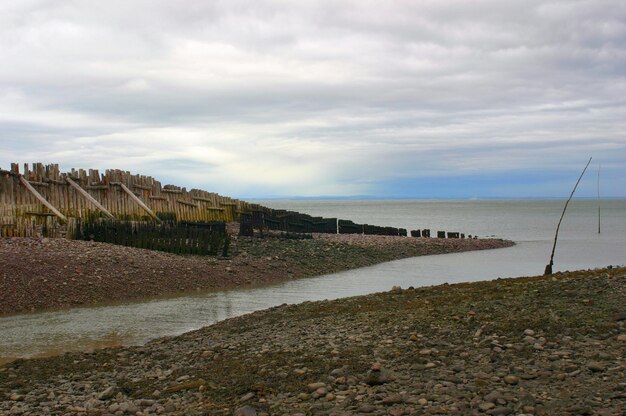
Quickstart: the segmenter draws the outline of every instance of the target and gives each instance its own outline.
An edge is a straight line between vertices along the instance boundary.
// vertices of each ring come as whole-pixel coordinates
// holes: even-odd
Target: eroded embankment
[[[277,282],[289,279],[314,276],[375,264],[386,261],[414,256],[496,248],[509,246],[514,243],[505,240],[431,239],[379,236],[341,235],[316,235],[314,239],[295,240],[269,236],[265,238],[232,237],[230,257],[226,259],[208,256],[184,256],[102,243],[56,239],[0,238],[0,315],[13,313],[92,304],[100,302],[141,299],[161,295]]]
[[[138,410],[148,414],[329,415],[373,414],[378,415],[444,414],[449,415],[622,415],[626,409],[626,365],[625,360],[626,268],[560,273],[550,277],[533,277],[400,290],[360,297],[279,307],[235,318],[177,337],[157,340],[144,346],[102,350],[91,353],[69,353],[59,357],[17,361],[0,368],[0,413],[59,414],[135,414]]]

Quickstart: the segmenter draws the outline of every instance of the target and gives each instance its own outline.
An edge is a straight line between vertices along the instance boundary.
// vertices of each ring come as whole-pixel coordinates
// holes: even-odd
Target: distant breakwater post
[[[60,172],[58,164],[45,165],[41,163],[25,164],[21,173],[17,163],[12,163],[10,170],[0,169],[0,236],[5,237],[59,237],[94,240],[181,253],[215,253],[216,239],[211,233],[221,234],[226,238],[225,223],[240,222],[240,235],[262,235],[265,230],[282,231],[288,233],[320,233],[407,236],[407,229],[356,223],[345,219],[316,217],[292,211],[274,209],[198,189],[189,190],[173,185],[163,185],[152,177],[134,174],[127,171],[111,169],[102,174],[96,169],[73,169],[68,172]],[[412,236],[430,238],[430,229],[411,231]],[[458,238],[458,233],[448,233],[448,238]],[[222,247],[227,247],[227,241],[221,241]]]

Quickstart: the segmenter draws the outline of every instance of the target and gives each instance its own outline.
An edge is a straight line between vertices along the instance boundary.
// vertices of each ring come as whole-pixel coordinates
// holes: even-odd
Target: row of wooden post
[[[455,232],[437,231],[437,238],[463,239],[466,237],[464,233]],[[411,230],[410,233],[411,237],[423,237],[427,238],[431,237],[431,229],[423,229],[421,230]],[[467,238],[473,238],[470,234]]]
[[[8,171],[0,169],[0,232],[2,236],[33,236],[37,229],[60,230],[64,231],[70,218],[86,219],[103,217],[114,219],[138,221],[149,220],[160,222],[162,217],[178,220],[203,222],[214,221],[235,222],[243,212],[258,209],[258,205],[222,196],[218,194],[196,189],[189,190],[171,185],[161,186],[161,183],[148,176],[135,175],[119,170],[108,170],[102,175],[96,170],[74,170],[64,173],[60,172],[58,165],[33,164],[32,168],[25,164],[23,172],[15,162]]]

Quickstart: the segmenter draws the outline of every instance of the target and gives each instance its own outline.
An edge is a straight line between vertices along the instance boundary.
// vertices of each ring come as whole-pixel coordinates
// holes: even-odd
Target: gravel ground
[[[626,411],[626,268],[609,268],[534,277],[418,288],[394,288],[390,292],[336,300],[282,306],[238,317],[177,337],[159,339],[140,347],[114,348],[88,353],[70,353],[57,357],[17,361],[0,367],[0,414],[59,415],[140,415],[163,414],[194,415],[573,415],[624,415]]]
[[[210,256],[184,256],[102,243],[56,239],[0,238],[0,315],[105,302],[139,299],[162,295],[270,283],[290,279],[315,276],[412,256],[494,248],[510,246],[513,242],[501,240],[477,240],[431,239],[379,236],[315,235],[313,239],[287,239],[275,234],[266,234],[265,238],[233,236],[229,258]]]

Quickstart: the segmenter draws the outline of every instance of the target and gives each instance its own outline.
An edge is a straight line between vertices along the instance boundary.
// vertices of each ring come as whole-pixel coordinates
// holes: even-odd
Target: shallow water
[[[86,350],[108,346],[140,344],[157,337],[180,334],[231,317],[285,303],[297,303],[309,300],[333,299],[388,290],[395,285],[406,287],[541,274],[549,257],[555,226],[565,201],[266,201],[266,205],[291,209],[329,217],[337,216],[367,223],[408,228],[428,228],[510,238],[517,242],[516,246],[503,249],[411,258],[314,278],[298,280],[262,287],[212,292],[136,303],[81,308],[0,318],[0,363],[16,357],[56,354],[70,350]],[[597,235],[597,203],[593,201],[573,201],[563,224],[555,258],[555,271],[581,269],[626,264],[626,200],[603,201],[603,232]]]

